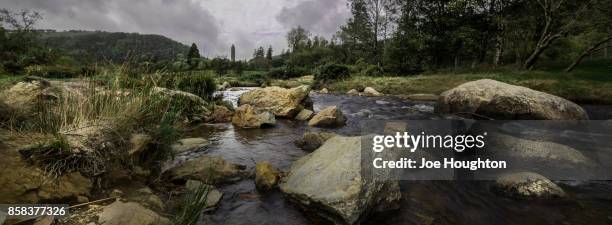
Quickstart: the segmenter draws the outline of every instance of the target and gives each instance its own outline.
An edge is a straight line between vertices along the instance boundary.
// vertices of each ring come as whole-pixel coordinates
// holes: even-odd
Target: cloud
[[[90,30],[101,30],[115,32],[133,32],[163,35],[186,44],[196,43],[200,46],[217,46],[221,44],[219,23],[206,8],[204,8],[197,2],[186,0],[177,1],[167,0],[109,0],[105,1],[93,0],[3,0],[0,6],[14,10],[28,9],[38,11],[43,15],[43,20],[39,23],[38,28],[65,30],[75,29]]]
[[[276,19],[287,28],[301,26],[315,34],[321,34],[329,37],[337,31],[342,24],[344,24],[349,15],[349,11],[345,0],[309,0],[305,1],[302,1],[293,6],[284,7],[281,12],[277,15]]]
[[[253,50],[259,46],[272,46],[277,54],[288,47],[284,36],[290,28],[301,25],[315,34],[330,36],[338,30],[340,24],[343,24],[348,14],[345,0],[0,0],[0,7],[15,10],[28,9],[38,11],[43,15],[43,20],[38,24],[38,28],[64,30],[76,29],[85,30],[99,30],[115,32],[135,32],[149,34],[160,34],[189,45],[193,42],[197,44],[203,55],[210,57],[221,56],[228,56],[230,45],[236,44],[238,59],[249,59]]]

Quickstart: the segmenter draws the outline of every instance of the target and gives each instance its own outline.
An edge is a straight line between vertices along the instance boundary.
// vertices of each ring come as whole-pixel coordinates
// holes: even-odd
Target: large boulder
[[[0,93],[0,100],[4,101],[5,105],[9,107],[13,110],[28,116],[34,112],[36,106],[47,102],[51,100],[55,100],[59,98],[59,89],[55,88],[50,88],[52,87],[50,82],[43,79],[29,79],[26,81],[19,82],[8,89]]]
[[[341,110],[336,106],[331,106],[324,109],[318,113],[311,119],[310,120],[308,124],[309,126],[322,127],[339,127],[345,125],[346,121],[346,119]]]
[[[301,139],[295,141],[294,144],[298,147],[306,151],[313,151],[320,147],[321,146],[329,139],[337,135],[335,133],[323,132],[307,132],[305,133],[304,133]]]
[[[589,117],[583,108],[572,102],[556,96],[534,90],[524,87],[512,85],[497,81],[488,79],[484,79],[466,83],[442,93],[438,101],[435,111],[439,113],[464,113],[482,115],[497,119],[524,119],[547,120],[585,120]]]
[[[256,164],[255,171],[255,180],[256,188],[263,191],[270,190],[274,188],[279,180],[281,174],[268,162],[262,162]]]
[[[117,201],[105,207],[102,211],[98,216],[98,223],[102,225],[123,225],[127,224],[134,225],[156,225],[171,224],[168,219],[159,215],[153,211],[146,208],[139,204],[135,202],[125,202]]]
[[[362,175],[361,148],[361,137],[345,137],[337,136],[330,139],[322,146],[314,152],[294,162],[288,175],[280,185],[280,189],[292,200],[305,209],[335,224],[356,224],[373,212],[383,211],[397,208],[401,195],[398,181],[394,180],[385,173],[369,176]]]
[[[240,96],[239,101],[239,105],[248,104],[258,109],[271,111],[275,116],[288,118],[292,118],[303,109],[308,107],[308,102],[309,100],[308,95],[310,91],[310,86],[301,86],[289,89],[273,86],[274,87],[261,88],[247,92]]]
[[[262,110],[254,108],[250,105],[243,105],[238,107],[235,112],[232,118],[232,123],[236,126],[243,128],[260,128],[263,126],[275,126],[276,122],[274,114],[269,111]]]
[[[563,197],[567,194],[558,186],[547,178],[539,174],[531,172],[516,172],[514,173],[509,173],[501,175],[496,181],[495,188],[502,194],[510,197],[523,198],[550,198]]]
[[[198,180],[210,184],[231,182],[239,179],[246,175],[245,167],[243,166],[227,162],[223,158],[214,156],[206,156],[206,155],[183,163],[167,171],[170,179],[176,181]]]
[[[207,107],[209,103],[197,95],[191,93],[177,90],[173,90],[165,88],[159,87],[153,87],[152,92],[164,97],[173,99],[173,101],[183,103],[184,106],[190,106],[183,111],[183,116],[192,116],[196,115],[198,116],[205,115],[210,113]],[[195,119],[201,119],[200,117]]]

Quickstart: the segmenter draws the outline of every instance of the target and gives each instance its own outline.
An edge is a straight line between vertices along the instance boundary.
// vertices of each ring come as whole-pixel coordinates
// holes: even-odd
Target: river
[[[462,182],[458,181],[401,181],[402,197],[401,208],[396,211],[374,216],[367,220],[365,224],[612,224],[612,186],[607,182],[590,182],[586,183],[564,182],[559,185],[571,196],[563,200],[541,201],[522,201],[501,197],[491,191],[491,182],[479,181]],[[202,154],[218,155],[233,163],[241,164],[253,169],[255,162],[268,161],[281,170],[288,171],[293,161],[307,154],[292,143],[308,131],[317,131],[326,129],[308,127],[305,122],[278,119],[276,127],[264,129],[235,129],[231,124],[203,125],[190,131],[190,137],[204,137],[212,143],[204,152],[190,153],[177,157],[178,161],[187,160]],[[200,224],[220,224],[243,225],[260,224],[281,225],[320,224],[285,199],[280,190],[261,194],[255,189],[254,180],[246,179],[230,185],[218,187],[225,194],[217,211],[206,213],[201,219]],[[393,97],[366,97],[326,94],[311,94],[315,111],[331,105],[338,105],[347,117],[348,121],[346,126],[331,131],[345,135],[360,135],[360,120],[367,119],[394,120],[431,120],[444,119],[448,116],[433,114],[434,102],[416,102]],[[603,119],[610,119],[612,107],[587,106],[592,118]],[[238,96],[249,89],[234,89],[222,93],[225,99],[235,103]]]

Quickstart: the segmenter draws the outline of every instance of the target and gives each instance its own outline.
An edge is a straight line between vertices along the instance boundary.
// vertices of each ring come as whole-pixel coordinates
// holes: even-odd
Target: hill
[[[41,42],[49,47],[69,56],[82,63],[105,62],[122,63],[129,57],[134,60],[141,61],[157,61],[174,59],[178,53],[185,54],[190,47],[166,37],[159,35],[131,33],[95,31],[45,31],[40,33]]]

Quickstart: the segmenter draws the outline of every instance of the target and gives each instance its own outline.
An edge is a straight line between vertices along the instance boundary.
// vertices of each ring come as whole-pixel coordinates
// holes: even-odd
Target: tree
[[[269,47],[266,54],[266,59],[270,61],[272,60],[273,53],[273,49],[272,46],[269,46]]]
[[[371,56],[374,63],[380,63],[380,54],[381,50],[379,42],[387,39],[392,32],[393,24],[399,11],[399,3],[402,1],[392,0],[349,0],[349,3],[353,17],[348,21],[347,25],[342,27],[342,31],[347,34],[348,41],[353,42],[353,44],[363,44],[366,48],[366,52],[370,55],[364,57],[369,57]]]
[[[190,65],[192,65],[194,60],[192,59],[200,58],[200,54],[197,45],[194,43],[193,42],[187,54],[187,63]]]
[[[286,37],[287,39],[288,45],[292,52],[296,52],[301,48],[305,46],[306,44],[310,39],[310,32],[306,30],[300,26],[296,27],[298,28],[293,28],[288,32]]]
[[[612,5],[606,0],[596,0],[593,5],[596,6],[591,10],[589,10],[589,14],[584,17],[580,22],[586,34],[581,36],[583,40],[587,40],[587,46],[574,60],[565,70],[565,72],[570,72],[575,69],[575,67],[579,65],[584,58],[597,52],[603,50],[604,52],[604,57],[607,57],[606,51],[608,47],[608,43],[612,42]]]
[[[540,33],[534,48],[532,52],[525,62],[523,68],[528,69],[532,69],[542,53],[556,40],[565,36],[576,27],[575,27],[577,19],[585,13],[588,13],[592,1],[574,0],[537,0],[537,6],[541,11],[543,18],[541,18],[544,23],[539,33]]]
[[[235,59],[236,53],[234,44],[232,44],[230,49],[231,55],[231,62],[235,62]]]
[[[0,9],[0,64],[8,73],[17,73],[23,70],[24,67],[34,64],[44,64],[52,61],[50,52],[43,48],[38,38],[38,33],[34,31],[34,25],[43,17],[37,12],[25,10],[18,12],[13,12],[6,9]]]

